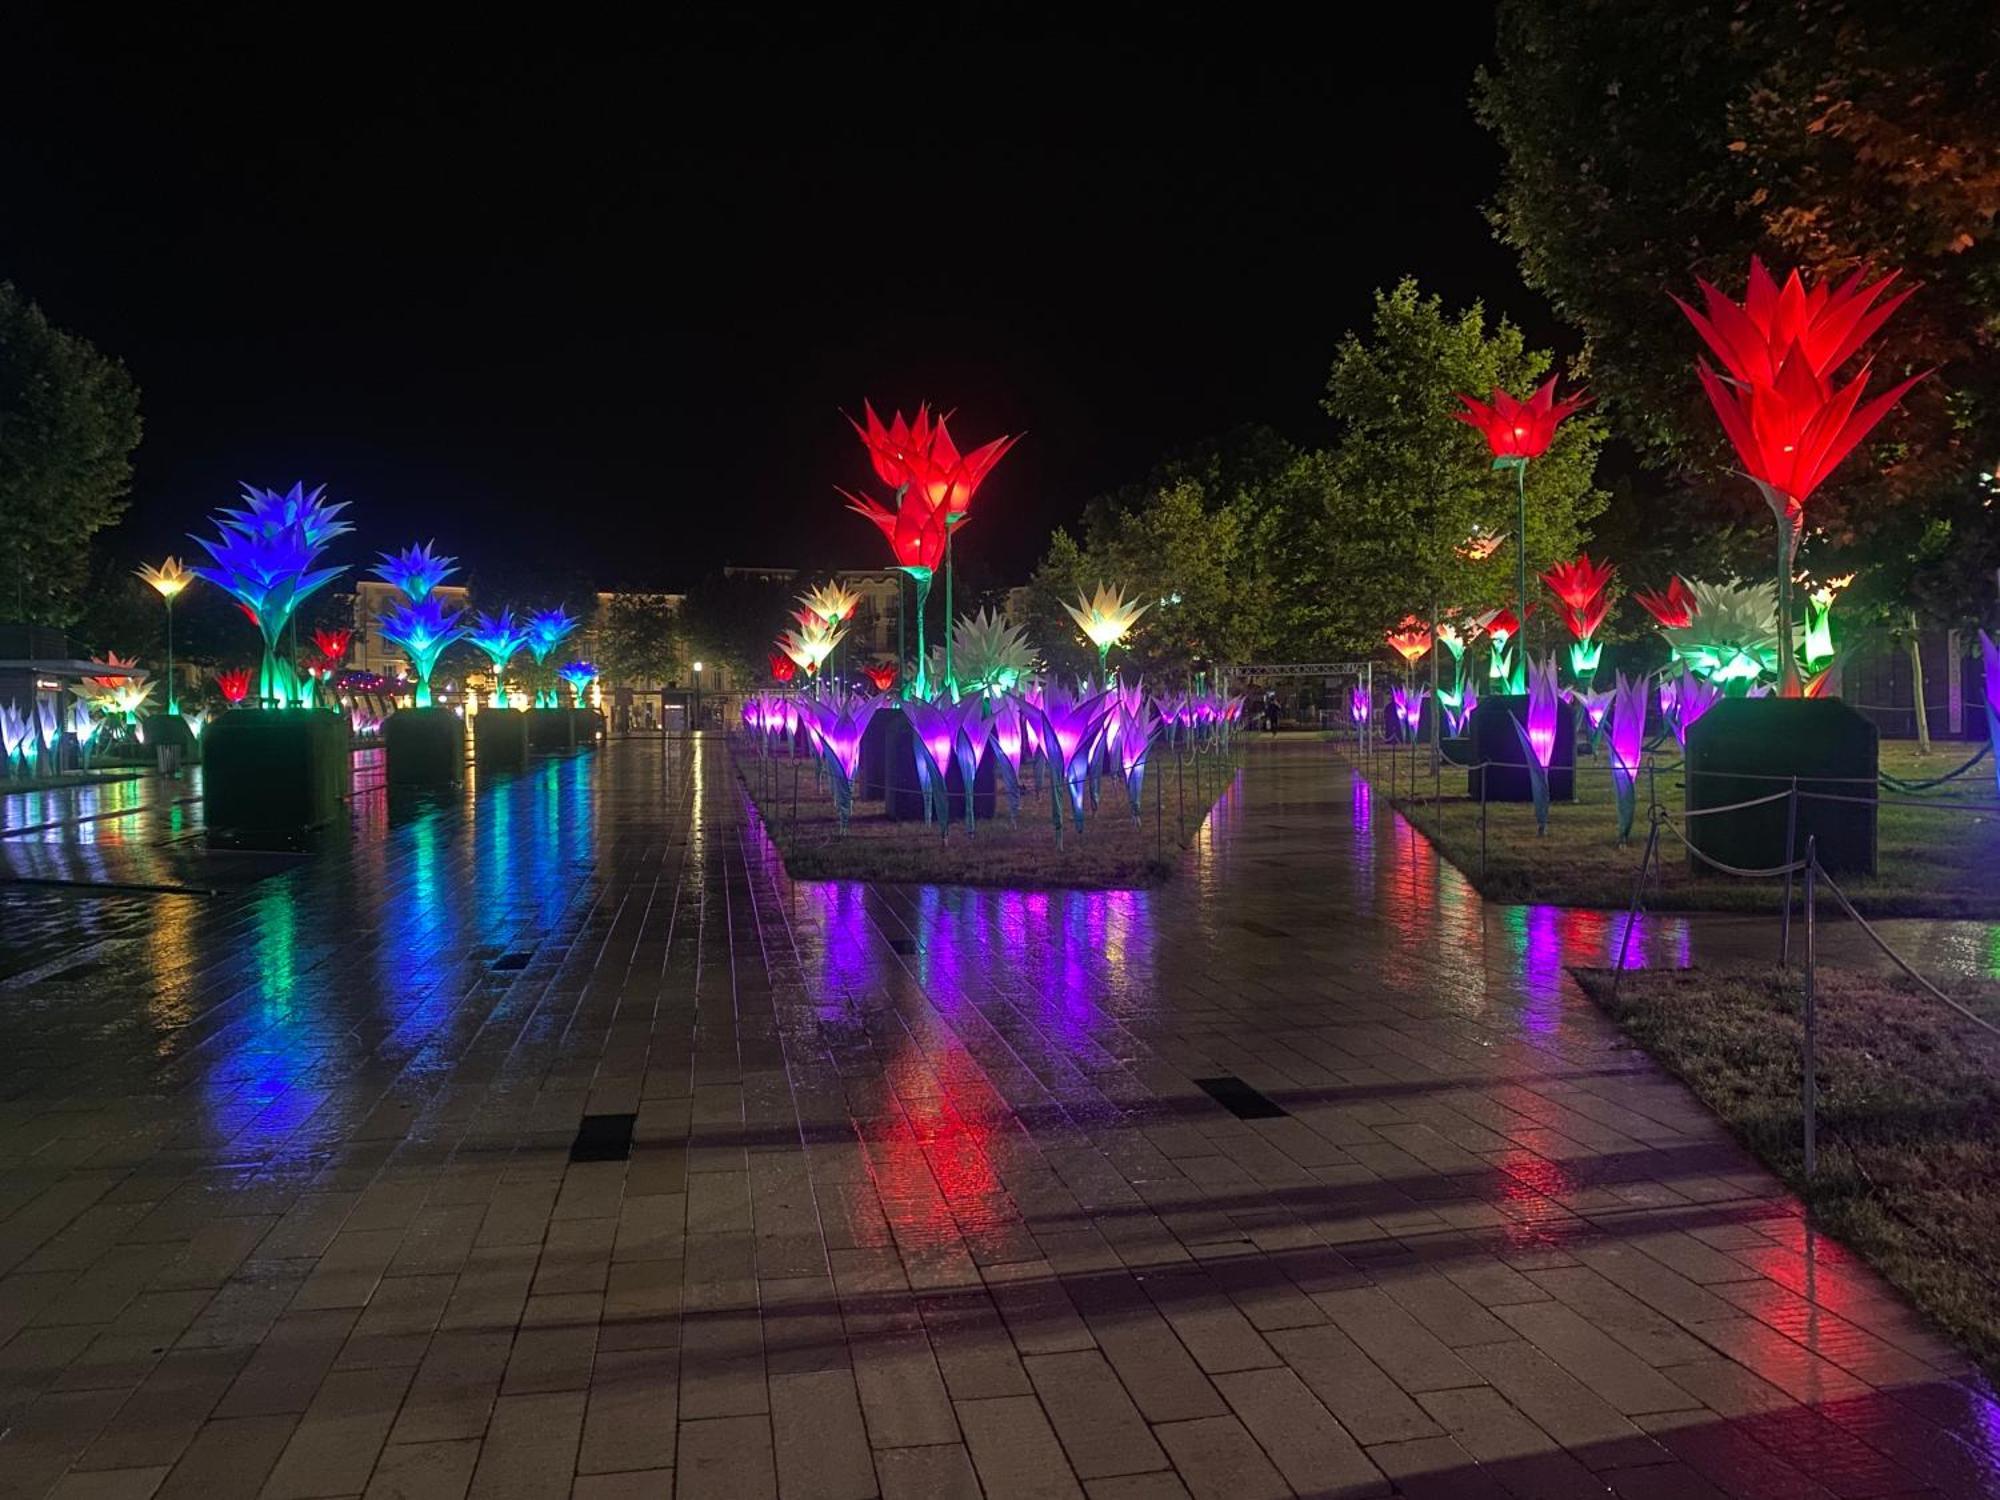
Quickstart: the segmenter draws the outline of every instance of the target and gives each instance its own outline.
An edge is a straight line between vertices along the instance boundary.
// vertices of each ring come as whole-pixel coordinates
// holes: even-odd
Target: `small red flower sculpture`
[[[891,691],[896,685],[900,674],[898,666],[892,662],[870,664],[862,668],[863,674],[873,687],[882,692]]]
[[[1490,404],[1460,393],[1457,398],[1467,409],[1455,414],[1459,419],[1483,433],[1496,460],[1524,461],[1542,456],[1548,449],[1561,422],[1589,403],[1591,398],[1580,392],[1558,401],[1555,397],[1556,377],[1552,377],[1524,402],[1495,387]]]
[[[1555,564],[1542,575],[1543,580],[1564,604],[1575,610],[1584,610],[1603,593],[1616,572],[1616,565],[1594,563],[1585,552],[1572,562]]]
[[[1407,665],[1412,665],[1430,650],[1432,643],[1431,633],[1427,625],[1417,617],[1413,615],[1406,618],[1397,629],[1388,633],[1385,638],[1388,645],[1402,657]]]
[[[1559,608],[1566,627],[1578,641],[1588,642],[1602,624],[1608,613],[1610,605],[1609,598],[1601,594],[1578,605],[1565,600],[1560,603]]]
[[[1671,575],[1667,588],[1658,592],[1635,591],[1633,597],[1664,627],[1671,629],[1686,628],[1693,623],[1697,611],[1693,596],[1680,577]]]
[[[858,496],[836,486],[837,492],[849,501],[850,508],[871,520],[889,541],[895,566],[925,580],[943,563],[946,533],[943,514],[932,510],[921,501],[909,498],[894,512],[870,497]]]
[[[225,702],[233,706],[240,703],[247,697],[251,684],[251,671],[247,668],[236,668],[217,673],[216,682]]]
[[[343,628],[320,628],[313,632],[312,640],[315,647],[331,667],[345,659],[352,637],[352,630]]]
[[[781,652],[772,652],[769,657],[769,665],[770,673],[774,681],[781,684],[793,681],[797,671],[797,666],[790,658]]]
[[[864,424],[848,419],[867,449],[878,478],[892,490],[899,490],[910,482],[909,455],[915,450],[928,450],[932,441],[928,405],[921,405],[914,423],[908,421],[897,411],[888,425],[884,425],[868,401],[864,399]]]

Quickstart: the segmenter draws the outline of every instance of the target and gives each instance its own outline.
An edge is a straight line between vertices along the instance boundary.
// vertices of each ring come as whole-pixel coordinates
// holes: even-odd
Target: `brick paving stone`
[[[1141,892],[1023,892],[794,884],[739,793],[722,743],[630,741],[546,761],[407,820],[358,795],[353,839],[304,861],[202,853],[197,800],[169,814],[147,780],[94,858],[139,882],[210,869],[224,894],[200,904],[0,885],[0,920],[22,945],[0,982],[0,1471],[11,1493],[163,1497],[801,1495],[1162,1497],[1301,1493],[1709,1495],[1749,1500],[1985,1491],[1999,1407],[1966,1362],[1837,1244],[1563,979],[1567,965],[1603,961],[1616,923],[1536,909],[1502,923],[1322,745],[1259,738],[1174,882]],[[637,1114],[629,1161],[570,1163],[567,1150],[585,1111]],[[0,867],[82,869],[75,827],[0,839]],[[1729,949],[1728,930],[1660,919],[1640,937],[1650,962]],[[1237,1074],[1290,1110],[1277,1121],[1235,1120],[1192,1082]]]

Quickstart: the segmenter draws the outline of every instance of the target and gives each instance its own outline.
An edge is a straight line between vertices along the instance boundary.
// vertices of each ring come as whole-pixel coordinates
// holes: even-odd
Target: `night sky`
[[[869,477],[839,410],[929,400],[957,407],[961,443],[1027,430],[990,482],[966,538],[998,578],[1025,576],[1053,526],[1172,447],[1258,419],[1306,443],[1328,437],[1317,401],[1338,336],[1365,318],[1371,290],[1408,270],[1455,301],[1482,294],[1543,340],[1561,337],[1478,212],[1496,182],[1497,152],[1466,106],[1472,71],[1492,44],[1484,5],[1383,12],[1369,41],[1265,32],[1235,51],[1202,34],[1129,28],[1028,38],[1014,20],[917,48],[881,37],[818,47],[773,31],[720,43],[483,30],[476,36],[194,38],[171,15],[107,39],[29,27],[0,102],[0,267],[58,321],[125,359],[142,387],[146,425],[130,517],[107,541],[126,555],[175,549],[238,481],[324,481],[353,505],[354,557],[430,535],[472,563],[511,550],[615,584],[678,586],[717,563],[876,565],[881,542],[830,490]]]

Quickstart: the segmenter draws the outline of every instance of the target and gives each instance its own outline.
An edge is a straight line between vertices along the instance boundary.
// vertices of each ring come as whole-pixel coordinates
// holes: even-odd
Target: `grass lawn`
[[[1148,773],[1143,818],[1135,824],[1122,784],[1113,779],[1104,782],[1099,810],[1087,814],[1081,837],[1066,813],[1061,847],[1055,842],[1047,785],[1024,787],[1018,827],[1007,824],[1005,793],[996,794],[996,818],[980,821],[970,836],[960,821],[943,837],[937,825],[887,819],[882,801],[855,803],[847,832],[840,832],[830,790],[816,786],[810,759],[772,761],[774,795],[765,796],[764,767],[752,753],[735,755],[738,771],[793,879],[1047,888],[1130,888],[1160,883],[1171,875],[1181,850],[1182,828],[1192,837],[1207,807],[1227,782],[1216,777],[1214,761],[1205,759],[1199,806],[1191,771],[1177,782],[1170,757]],[[794,764],[799,771],[794,812]]]
[[[1801,1133],[1801,975],[1771,969],[1628,971],[1614,1001],[1609,970],[1578,971],[1581,985],[1629,1034],[1692,1088],[1741,1140],[1808,1202],[1825,1229],[1859,1252],[1996,1376],[2000,1371],[2000,1146],[2000,1041],[1900,979],[1820,971],[1819,1173],[1809,1184],[1803,1176]],[[2000,1022],[2000,984],[1962,987],[1955,997],[1991,1021]]]
[[[1445,770],[1442,802],[1434,802],[1427,758],[1422,761],[1411,796],[1411,754],[1384,751],[1376,757],[1373,776],[1380,787],[1397,786],[1397,806],[1485,896],[1498,902],[1600,907],[1626,907],[1643,851],[1648,785],[1641,779],[1632,843],[1617,846],[1615,799],[1603,758],[1579,758],[1576,802],[1552,807],[1547,837],[1537,837],[1532,807],[1525,803],[1489,803],[1484,865],[1482,870],[1479,805],[1465,796],[1466,773]],[[1885,804],[1878,812],[1878,875],[1842,878],[1841,885],[1864,915],[1957,918],[2000,918],[2000,814],[1965,809],[1963,804],[1998,802],[1990,759],[1955,781],[1911,799],[1929,804],[1922,808]],[[1665,834],[1659,878],[1647,896],[1648,910],[1777,911],[1782,901],[1783,880],[1758,881],[1691,874],[1685,850]],[[1918,757],[1913,741],[1882,741],[1881,769],[1910,781],[1944,774],[1977,752],[1977,743],[1940,741],[1929,758]],[[1677,810],[1683,795],[1677,755],[1669,744],[1657,758],[1659,800]]]

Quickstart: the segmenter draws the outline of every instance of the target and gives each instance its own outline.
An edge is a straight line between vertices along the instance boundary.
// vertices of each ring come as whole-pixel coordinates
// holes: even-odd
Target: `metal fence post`
[[[1809,1180],[1815,1176],[1817,1167],[1816,1118],[1817,1001],[1816,992],[1816,838],[1809,836],[1807,842],[1805,877],[1805,938],[1806,952],[1803,1000],[1802,1099],[1804,1142],[1804,1171]]]
[[[1789,966],[1791,942],[1792,910],[1794,891],[1794,872],[1791,867],[1797,862],[1796,843],[1798,804],[1798,778],[1792,776],[1787,809],[1786,865],[1785,884],[1781,921],[1780,967]]]
[[[1479,768],[1480,782],[1480,875],[1483,882],[1487,871],[1487,848],[1488,826],[1487,791],[1490,775],[1490,763],[1482,761]]]

